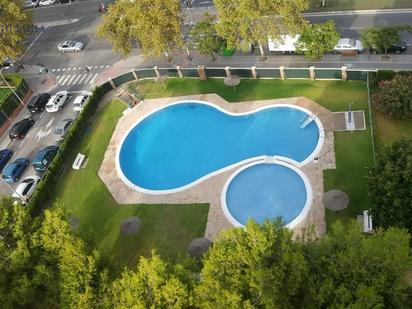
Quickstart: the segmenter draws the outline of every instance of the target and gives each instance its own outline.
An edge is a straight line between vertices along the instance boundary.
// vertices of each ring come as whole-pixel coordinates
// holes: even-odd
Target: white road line
[[[67,68],[67,71],[70,71],[71,69],[72,68]]]
[[[98,66],[94,66],[95,67],[92,67],[96,69],[100,67]]]
[[[82,74],[78,74],[80,75],[77,75],[76,79],[71,83],[74,85],[75,85],[80,78],[81,78]]]
[[[84,84],[88,84],[90,79],[92,78],[92,74],[88,74],[86,78],[86,79],[80,81]]]
[[[61,69],[59,68],[55,71],[59,72]]]
[[[62,80],[62,78],[66,76],[64,75],[60,75],[56,77],[57,84],[58,83]]]
[[[66,78],[62,79],[60,83],[60,85],[65,85],[67,81],[71,76],[72,75],[67,75]]]
[[[36,37],[27,48],[26,51],[28,51],[35,43],[43,34],[47,29],[47,26],[41,33],[40,32],[38,36],[36,36]],[[23,58],[22,57],[26,54],[24,53],[19,59],[19,60]]]
[[[24,141],[18,146],[18,150],[19,149],[24,145],[25,141]]]
[[[89,84],[90,82],[90,84],[94,82],[94,81],[98,75],[98,73],[95,73],[93,77],[90,81]]]
[[[104,68],[104,65],[101,65],[100,68]]]
[[[111,65],[106,65],[105,68],[109,68],[110,66]]]
[[[53,72],[57,70],[55,69],[50,70]]]
[[[82,84],[85,79],[86,78],[87,78],[91,75],[89,74],[85,74],[78,82],[78,84]],[[85,84],[87,83],[85,82],[84,82]]]
[[[62,68],[62,71],[65,71],[66,69],[67,68]]]
[[[67,85],[70,85],[73,80],[77,75],[72,75],[72,77],[68,80]]]

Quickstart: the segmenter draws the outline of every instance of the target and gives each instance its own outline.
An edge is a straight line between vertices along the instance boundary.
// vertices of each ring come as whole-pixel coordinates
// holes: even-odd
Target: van
[[[41,150],[37,152],[37,153],[32,161],[32,164],[34,168],[37,172],[44,172],[57,153],[60,147],[53,145],[49,146],[48,146]]]

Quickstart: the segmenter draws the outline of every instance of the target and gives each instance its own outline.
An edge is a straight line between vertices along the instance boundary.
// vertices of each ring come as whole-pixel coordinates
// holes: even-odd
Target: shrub
[[[372,102],[377,109],[392,117],[399,118],[410,118],[412,115],[412,74],[396,74],[395,77],[390,80],[383,80],[378,83],[379,90],[372,96]]]

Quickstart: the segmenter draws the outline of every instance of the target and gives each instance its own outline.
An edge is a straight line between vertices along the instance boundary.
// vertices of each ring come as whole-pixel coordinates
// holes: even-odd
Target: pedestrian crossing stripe
[[[53,68],[49,70],[52,72],[68,71],[83,70],[84,70],[86,66],[79,66],[79,67],[61,68]],[[101,68],[99,69],[108,68],[112,65],[93,65],[95,66],[89,65],[90,68],[96,69]]]
[[[89,74],[91,73],[85,73],[83,74],[70,74],[60,75],[56,77],[56,81],[58,85],[63,86],[87,84],[92,84],[99,74],[100,73]]]

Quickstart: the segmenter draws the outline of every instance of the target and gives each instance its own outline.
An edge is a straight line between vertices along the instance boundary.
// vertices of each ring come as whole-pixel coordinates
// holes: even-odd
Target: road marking
[[[82,74],[78,74],[80,75],[77,75],[75,81],[74,79],[72,83],[73,85],[77,83],[80,78],[81,78]]]
[[[61,69],[59,68],[55,71],[59,72]]]
[[[100,67],[98,66],[94,66],[95,67],[92,67],[96,69]]]
[[[53,72],[57,70],[55,69],[50,70]]]
[[[24,145],[25,141],[24,139],[22,142],[18,147],[18,149],[19,149]]]
[[[111,65],[106,65],[105,68],[109,68],[110,66]]]
[[[104,68],[104,65],[101,65],[100,68]]]
[[[89,84],[93,83],[96,78],[98,75],[98,73],[95,73],[93,77],[89,83]]]
[[[26,51],[27,52],[35,43],[43,34],[47,29],[47,27],[44,29],[45,30],[40,33],[39,34],[32,42],[27,48]],[[23,58],[22,57],[26,54],[24,53],[19,59],[19,60]]]
[[[85,83],[83,84],[88,84],[90,79],[91,79],[93,75],[92,74],[88,74],[86,79],[85,79],[81,81]]]
[[[67,68],[62,68],[62,71],[65,71],[66,69]]]
[[[83,80],[87,77],[91,75],[90,74],[86,74],[83,76],[82,77],[78,82],[78,84],[82,84]]]
[[[64,75],[59,75],[60,76],[57,76],[56,80],[58,84],[63,78],[64,77],[66,76]]]
[[[61,80],[60,85],[65,85],[67,81],[71,76],[72,75],[65,75],[64,74],[65,78]]]
[[[68,80],[67,85],[70,85],[73,80],[77,75],[74,75]]]
[[[67,68],[67,71],[70,71],[71,69],[72,68]]]

